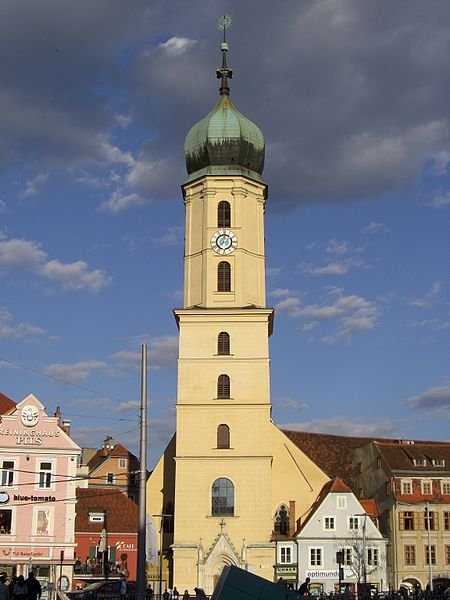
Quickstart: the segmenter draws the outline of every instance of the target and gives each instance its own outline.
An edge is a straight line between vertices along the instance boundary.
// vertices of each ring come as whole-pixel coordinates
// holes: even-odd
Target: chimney
[[[57,406],[54,415],[58,420],[58,426],[61,426],[61,423],[62,413],[59,406]]]
[[[62,421],[62,428],[65,433],[69,436],[70,436],[71,421],[67,419],[66,419]]]
[[[295,501],[296,500],[292,501],[293,500],[289,501],[289,509],[290,513],[289,517],[289,537],[293,537],[296,528],[295,507]]]

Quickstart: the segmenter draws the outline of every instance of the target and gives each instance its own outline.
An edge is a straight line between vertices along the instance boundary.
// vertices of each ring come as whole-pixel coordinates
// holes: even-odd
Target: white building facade
[[[383,538],[372,519],[352,492],[341,480],[335,479],[325,485],[315,504],[296,534],[296,552],[292,550],[292,557],[298,556],[298,577],[299,585],[309,576],[311,591],[319,593],[338,592],[340,582],[342,590],[356,591],[357,585],[366,582],[373,589],[380,591],[386,587],[386,548],[387,540]],[[342,569],[340,574],[336,554],[341,551]],[[281,544],[277,551],[282,553]]]

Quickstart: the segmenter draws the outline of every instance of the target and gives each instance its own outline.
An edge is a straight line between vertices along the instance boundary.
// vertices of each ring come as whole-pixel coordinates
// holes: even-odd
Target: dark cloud
[[[261,127],[266,137],[268,159],[265,177],[270,182],[272,203],[280,207],[313,200],[358,199],[412,185],[434,155],[447,156],[450,133],[448,116],[450,35],[447,0],[397,0],[352,0],[288,0],[282,3],[239,2],[232,0],[227,8],[233,16],[229,60],[235,74],[231,86],[234,104]],[[224,7],[216,0],[205,4],[199,0],[171,2],[136,0],[131,3],[82,0],[76,3],[46,0],[36,3],[12,0],[3,4],[0,26],[0,58],[3,76],[0,94],[0,158],[3,164],[19,155],[35,161],[29,164],[42,171],[50,165],[64,167],[77,164],[122,163],[125,173],[117,191],[121,198],[131,197],[135,188],[153,198],[172,197],[177,191],[172,174],[177,173],[177,183],[183,179],[183,138],[192,124],[212,108],[218,93],[215,70],[219,63],[220,34],[215,24]],[[134,167],[122,154],[131,148],[131,133],[114,131],[119,113],[130,115],[134,128]]]

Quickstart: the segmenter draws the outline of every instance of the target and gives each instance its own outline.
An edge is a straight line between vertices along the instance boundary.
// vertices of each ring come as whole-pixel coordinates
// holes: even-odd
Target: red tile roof
[[[428,473],[433,472],[437,474],[448,476],[450,475],[450,442],[429,442],[415,441],[412,443],[401,442],[393,443],[386,440],[377,440],[375,443],[385,464],[393,471],[410,471],[418,476],[422,472]],[[426,462],[423,466],[414,464],[414,459],[421,459]],[[433,460],[443,460],[444,466],[438,466],[433,464]]]
[[[111,533],[137,533],[138,527],[138,506],[126,496],[123,492],[116,490],[107,490],[91,488],[78,488],[76,491],[77,498],[75,528],[76,533],[89,532],[101,532],[104,527]],[[106,512],[106,523],[95,523],[89,522],[89,514],[95,512]]]
[[[331,478],[340,477],[346,485],[352,488],[354,480],[353,453],[354,448],[372,441],[370,438],[343,436],[329,434],[315,433],[287,430],[282,430],[285,435]]]
[[[372,518],[376,518],[380,516],[378,507],[377,503],[375,499],[360,499],[359,501],[363,508],[365,512],[368,515]]]
[[[4,414],[8,412],[16,406],[16,403],[8,397],[0,392],[0,414]]]
[[[104,449],[102,448],[96,451],[96,452],[88,462],[89,473],[91,473],[95,470],[105,461],[110,458],[129,458],[127,459],[138,461],[137,457],[129,451],[120,443],[116,443],[113,448]]]

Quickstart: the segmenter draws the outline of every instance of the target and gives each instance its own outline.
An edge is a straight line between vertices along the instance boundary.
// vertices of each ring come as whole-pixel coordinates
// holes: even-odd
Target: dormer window
[[[105,513],[103,512],[90,512],[89,515],[89,522],[96,523],[104,523],[105,517]]]
[[[424,458],[414,458],[413,461],[414,466],[418,467],[422,467],[426,466],[426,459]]]
[[[438,467],[444,467],[445,465],[445,460],[443,459],[432,459],[431,463],[432,461],[433,466]]]

